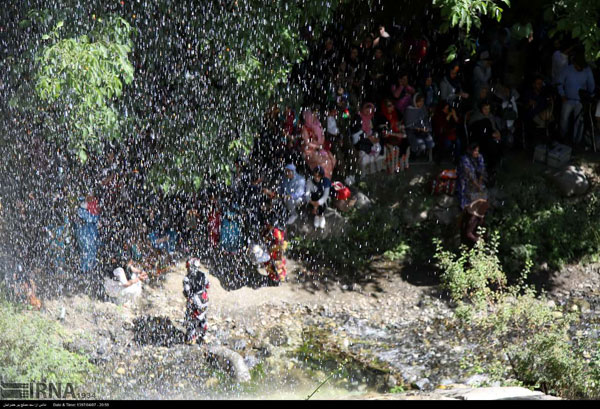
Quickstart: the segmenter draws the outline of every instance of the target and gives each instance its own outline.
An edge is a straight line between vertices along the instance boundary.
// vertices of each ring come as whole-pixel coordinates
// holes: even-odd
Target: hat
[[[465,208],[469,214],[473,215],[477,217],[483,218],[485,215],[490,206],[488,201],[484,199],[477,199],[471,203]]]
[[[481,52],[479,59],[483,61],[487,60],[491,60],[490,55],[488,51],[485,51]]]
[[[285,169],[290,170],[295,172],[296,170],[296,168],[294,164],[290,163],[285,166]]]

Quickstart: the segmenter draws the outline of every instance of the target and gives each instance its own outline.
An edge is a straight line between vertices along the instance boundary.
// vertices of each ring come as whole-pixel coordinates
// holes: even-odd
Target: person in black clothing
[[[186,332],[185,339],[186,343],[191,344],[202,341],[207,330],[207,321],[206,316],[208,305],[208,295],[207,291],[209,288],[208,271],[202,268],[200,260],[196,258],[191,258],[186,262],[187,274],[183,281],[183,293],[187,300],[185,315],[185,324]]]
[[[329,197],[331,186],[331,181],[324,176],[324,170],[321,166],[317,166],[313,170],[312,178],[307,181],[307,194],[310,195],[308,206],[309,212],[314,215],[314,226],[316,230],[318,228],[325,229],[325,219],[324,214]]]

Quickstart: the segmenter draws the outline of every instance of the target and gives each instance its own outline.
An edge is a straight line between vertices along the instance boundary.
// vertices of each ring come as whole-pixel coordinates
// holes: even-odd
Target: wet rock
[[[126,371],[124,368],[120,367],[116,370],[116,373],[119,375],[123,375],[127,372]]]
[[[356,202],[354,206],[358,209],[369,208],[372,204],[372,200],[367,197],[367,196],[360,192],[359,192],[355,195],[356,201]]]
[[[464,383],[470,386],[477,386],[485,383],[489,381],[489,377],[487,375],[481,374],[476,374],[466,379]]]
[[[244,362],[245,362],[247,367],[251,370],[261,362],[255,355],[249,355],[244,358]]]
[[[589,187],[589,183],[584,172],[574,166],[570,166],[565,169],[557,172],[550,173],[550,179],[558,189],[562,196],[566,197],[582,195],[586,193]]]
[[[235,339],[232,339],[228,341],[228,343],[234,351],[241,351],[246,349],[248,344],[246,340],[244,339],[239,338]]]
[[[443,194],[437,200],[437,204],[442,208],[447,209],[453,207],[457,207],[458,205],[458,201],[456,197]]]
[[[266,336],[270,343],[274,346],[283,346],[288,344],[289,338],[284,329],[280,326],[276,326],[271,328],[267,331]]]
[[[219,385],[220,381],[216,378],[212,377],[208,379],[207,379],[205,383],[205,386],[208,388],[213,388]]]
[[[484,387],[486,388],[466,389],[458,389],[446,391],[439,391],[438,393],[442,396],[450,397],[455,399],[464,400],[553,400],[558,399],[544,394],[540,392],[535,392],[525,388],[519,387]]]
[[[414,385],[417,389],[422,390],[429,390],[433,389],[433,387],[429,379],[427,378],[422,378],[415,382]]]
[[[208,358],[210,363],[214,365],[219,369],[228,372],[236,381],[244,383],[249,381],[251,379],[248,368],[241,355],[227,348],[220,346],[208,348]]]

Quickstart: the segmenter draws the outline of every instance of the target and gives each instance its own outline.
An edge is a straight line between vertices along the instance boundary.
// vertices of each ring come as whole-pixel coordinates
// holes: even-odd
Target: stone
[[[372,204],[372,200],[368,198],[368,197],[361,192],[357,192],[355,196],[356,200],[354,207],[358,209],[369,208]]]
[[[219,385],[219,380],[216,378],[212,377],[208,379],[207,379],[205,383],[205,386],[208,388],[213,388]]]
[[[123,375],[127,372],[126,371],[124,368],[120,367],[119,367],[116,372],[119,375]]]
[[[558,399],[544,394],[540,392],[535,392],[522,387],[483,387],[485,388],[467,389],[455,389],[447,391],[439,391],[446,396],[462,400],[547,400]]]
[[[249,382],[251,378],[248,368],[241,355],[227,348],[220,346],[217,346],[209,348],[208,353],[209,362],[214,365],[219,369],[227,372],[237,381],[242,383]]]
[[[584,172],[580,169],[574,166],[570,166],[565,169],[557,172],[553,172],[550,176],[551,180],[561,193],[561,195],[565,197],[578,196],[585,194],[589,188],[589,182]]]
[[[287,345],[289,339],[284,329],[280,326],[276,326],[271,328],[267,331],[266,336],[270,343],[274,346],[282,346]]]
[[[489,381],[489,377],[487,375],[481,374],[476,374],[466,379],[464,383],[470,386],[477,386]]]
[[[458,207],[454,206],[447,208],[436,208],[432,213],[432,220],[434,220],[445,226],[448,226],[457,223],[458,218],[460,211]]]
[[[227,344],[231,346],[232,349],[237,351],[241,351],[247,348],[247,342],[245,339],[239,338],[236,338],[228,340]]]
[[[458,201],[456,197],[443,194],[437,200],[437,202],[438,206],[445,209],[458,206]]]
[[[431,389],[431,383],[429,379],[427,378],[423,378],[414,383],[415,387],[419,389],[420,390],[424,390]]]

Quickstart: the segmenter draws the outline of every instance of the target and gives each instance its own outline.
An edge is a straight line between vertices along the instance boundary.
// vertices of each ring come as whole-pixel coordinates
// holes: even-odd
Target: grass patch
[[[63,329],[58,323],[49,321],[38,313],[9,303],[5,301],[0,301],[0,375],[7,381],[24,383],[42,381],[66,384],[81,385],[95,369],[85,355],[69,352],[63,346],[63,342],[67,341],[67,337]]]

